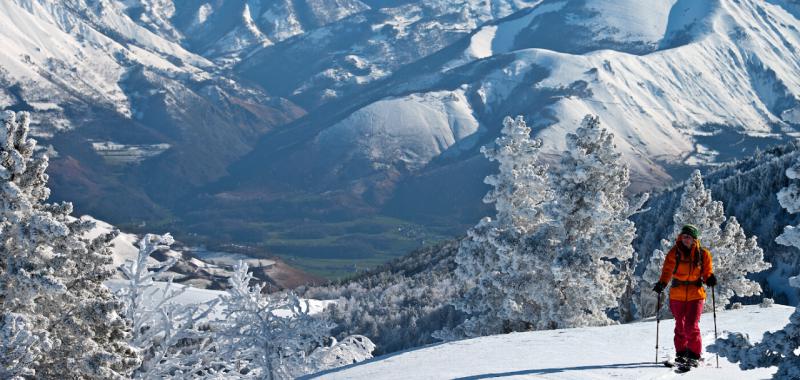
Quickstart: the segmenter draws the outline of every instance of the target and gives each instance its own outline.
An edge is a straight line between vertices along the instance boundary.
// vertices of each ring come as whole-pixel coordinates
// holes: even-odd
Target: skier
[[[670,308],[675,318],[674,343],[676,351],[676,363],[685,370],[698,365],[702,348],[702,344],[699,326],[699,322],[706,296],[703,284],[713,287],[717,282],[713,273],[711,252],[700,245],[699,238],[700,232],[697,227],[688,224],[683,226],[675,244],[666,256],[662,269],[662,275],[653,289],[661,297],[661,293],[672,278],[671,288],[669,294]]]

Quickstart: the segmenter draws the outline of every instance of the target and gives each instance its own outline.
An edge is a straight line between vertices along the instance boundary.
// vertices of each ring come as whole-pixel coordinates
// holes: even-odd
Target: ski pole
[[[656,313],[657,319],[656,341],[656,347],[655,345],[656,351],[655,364],[658,364],[658,357],[659,339],[659,335],[660,315],[661,303],[662,301],[661,292],[658,292],[657,298],[658,297]]]
[[[717,339],[717,328],[716,317],[715,296],[715,286],[712,286],[712,301],[713,315],[714,323],[715,343]],[[716,368],[719,368],[719,355],[720,354],[716,353]]]

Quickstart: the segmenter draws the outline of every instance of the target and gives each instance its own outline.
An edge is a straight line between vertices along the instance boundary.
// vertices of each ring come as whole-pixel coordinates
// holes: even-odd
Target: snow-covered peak
[[[0,91],[0,107],[41,104],[45,106],[32,107],[51,117],[50,126],[73,127],[72,121],[63,114],[64,104],[74,102],[88,102],[101,107],[107,107],[127,117],[132,116],[131,105],[124,89],[120,84],[131,66],[141,65],[170,76],[182,75],[199,80],[210,77],[205,69],[211,66],[211,62],[186,50],[179,45],[162,38],[130,20],[119,3],[108,1],[92,3],[81,0],[60,1],[42,0],[10,0],[0,3],[0,47],[0,81],[6,84]],[[46,133],[37,128],[37,134]]]
[[[394,166],[401,162],[403,166],[413,170],[417,170],[461,141],[466,140],[462,148],[469,149],[474,145],[475,139],[468,138],[478,132],[478,122],[475,118],[462,91],[430,93],[421,95],[413,94],[402,98],[382,100],[360,110],[320,134],[315,141],[319,149],[334,158],[329,164],[336,165],[355,159],[365,160],[377,168]],[[359,145],[358,152],[364,152],[364,157],[349,157],[352,152],[349,148],[354,143]]]
[[[663,1],[646,3],[635,1],[554,1],[544,2],[499,21],[485,25],[474,32],[465,48],[441,67],[444,80],[431,81],[430,74],[404,81],[403,85],[419,93],[440,94],[442,83],[458,90],[449,90],[453,95],[463,91],[476,120],[497,120],[507,115],[523,114],[534,127],[534,133],[543,138],[545,151],[556,154],[565,148],[564,136],[575,129],[585,114],[594,114],[613,131],[617,146],[631,166],[637,190],[658,186],[671,180],[666,168],[672,166],[708,164],[723,150],[729,157],[731,146],[703,143],[705,137],[713,143],[715,136],[743,135],[744,139],[781,139],[794,134],[798,125],[795,115],[800,114],[800,44],[799,21],[789,8],[754,0],[706,2],[684,1]],[[354,112],[354,116],[388,99],[391,95]],[[498,130],[499,124],[479,126],[487,130]],[[417,146],[396,153],[397,159]],[[345,119],[334,127],[340,129],[351,119]],[[386,118],[399,119],[395,114]]]
[[[371,8],[358,0],[305,0],[301,1],[281,0],[247,0],[219,2],[211,1],[189,2],[177,2],[173,5],[175,9],[170,19],[171,28],[179,33],[179,38],[184,45],[222,64],[232,64],[238,62],[242,55],[254,49],[262,48],[335,22]],[[142,12],[137,21],[153,29],[163,29],[159,24],[151,21],[156,18]],[[153,0],[139,0],[142,4],[137,4],[135,9],[146,11],[155,8],[162,9],[166,7],[148,6],[147,2]]]

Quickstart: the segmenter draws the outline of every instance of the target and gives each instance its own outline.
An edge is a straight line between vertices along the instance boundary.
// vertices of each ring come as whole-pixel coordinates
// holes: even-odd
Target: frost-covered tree
[[[287,379],[329,368],[333,365],[348,364],[371,357],[374,344],[362,335],[345,338],[341,344],[325,345],[333,324],[323,317],[312,316],[309,301],[303,301],[293,293],[262,295],[263,284],[249,285],[252,278],[245,263],[239,262],[229,280],[230,287],[222,298],[223,318],[214,326],[219,358],[231,366],[225,377],[232,378]]]
[[[730,217],[726,223],[716,247],[712,252],[714,260],[714,271],[718,282],[715,290],[716,304],[722,306],[729,305],[734,296],[744,297],[762,294],[762,288],[758,282],[746,278],[747,274],[764,271],[772,266],[764,261],[764,251],[759,247],[756,236],[747,237],[735,217]]]
[[[0,323],[0,363],[0,378],[7,379],[21,379],[34,376],[35,372],[33,368],[38,358],[42,351],[42,344],[37,336],[33,335],[34,329],[26,316],[14,313],[3,313]]]
[[[495,222],[498,226],[519,235],[524,235],[538,227],[545,219],[545,213],[542,206],[551,196],[546,183],[547,166],[537,161],[543,141],[530,138],[531,130],[526,124],[522,116],[518,116],[514,119],[508,117],[504,119],[500,137],[496,139],[494,148],[482,147],[481,151],[488,160],[498,162],[500,172],[486,177],[484,182],[493,187],[482,200],[486,203],[494,203],[496,212]]]
[[[174,241],[170,234],[160,235],[146,234],[138,243],[138,254],[135,260],[129,260],[120,267],[126,282],[125,286],[119,290],[118,295],[125,305],[125,316],[134,324],[130,343],[142,353],[142,364],[134,374],[134,378],[149,379],[184,378],[188,375],[197,375],[203,373],[224,371],[225,363],[215,359],[217,349],[213,344],[211,332],[206,327],[209,315],[219,300],[215,300],[197,304],[185,304],[177,302],[179,298],[189,287],[166,282],[155,282],[156,277],[171,268],[175,263],[175,259],[171,258],[164,262],[157,262],[150,257],[154,252],[167,249]]]
[[[372,358],[372,353],[375,348],[375,344],[369,339],[360,335],[350,335],[338,343],[334,338],[330,346],[318,348],[309,355],[308,365],[309,373],[314,373],[363,361]]]
[[[522,117],[513,118],[506,117],[503,122],[504,127],[493,148],[483,148],[482,152],[491,161],[498,161],[499,173],[488,176],[484,181],[493,187],[484,198],[485,203],[495,203],[496,218],[485,218],[469,231],[466,238],[462,240],[455,260],[457,264],[456,278],[466,284],[464,297],[454,303],[455,308],[470,316],[455,335],[478,336],[516,329],[529,322],[532,316],[528,309],[534,304],[533,294],[510,294],[525,280],[519,277],[527,275],[517,259],[522,240],[545,221],[543,206],[551,197],[547,182],[547,167],[537,161],[542,142],[529,136],[531,131],[526,125]],[[441,337],[449,335],[442,332]]]
[[[708,351],[717,353],[734,363],[738,362],[740,367],[744,370],[763,367],[772,367],[777,366],[778,370],[772,377],[776,379],[795,379],[800,378],[800,322],[800,306],[790,316],[789,323],[782,330],[764,333],[762,340],[758,343],[752,344],[746,335],[739,333],[730,333],[727,338],[719,339],[712,345],[708,347]],[[786,170],[786,174],[791,180],[790,185],[777,193],[779,204],[792,214],[800,212],[800,186],[798,179],[800,179],[800,161],[796,161],[793,165]],[[775,240],[780,244],[800,248],[800,236],[798,226],[786,226],[783,233]],[[790,285],[800,288],[800,275],[790,278]]]
[[[651,291],[654,286],[659,280],[662,273],[662,267],[667,254],[674,243],[662,238],[660,248],[654,250],[650,257],[642,274],[637,284],[635,303],[636,307],[636,315],[640,318],[656,315],[658,304],[657,294]],[[668,302],[662,298],[661,310],[668,308]]]
[[[680,204],[673,217],[672,235],[667,239],[662,240],[660,249],[655,250],[642,277],[639,289],[638,306],[640,317],[655,315],[656,295],[650,290],[659,279],[664,258],[674,244],[683,225],[690,224],[697,226],[701,233],[699,238],[701,245],[711,251],[713,260],[713,271],[718,280],[715,292],[717,297],[716,303],[720,308],[728,305],[733,296],[749,296],[761,294],[760,284],[746,278],[747,274],[762,271],[770,267],[763,260],[763,251],[759,248],[755,237],[747,237],[736,219],[732,217],[725,223],[726,219],[722,202],[713,199],[710,190],[706,189],[700,171],[695,170],[685,185]],[[704,308],[707,312],[712,307],[711,292],[707,292],[709,296]]]
[[[670,238],[674,239],[680,231],[683,225],[688,224],[696,226],[701,232],[700,238],[701,242],[713,249],[720,240],[720,236],[722,232],[722,225],[726,219],[722,202],[713,199],[710,190],[706,189],[703,180],[702,176],[699,170],[695,170],[685,185],[680,205],[673,217],[673,234]]]
[[[485,219],[470,231],[460,247],[456,260],[458,277],[469,284],[465,296],[455,307],[471,315],[461,327],[468,337],[521,329],[540,329],[608,324],[608,311],[620,306],[621,297],[631,285],[634,226],[627,218],[641,206],[646,197],[641,197],[631,206],[623,194],[630,183],[628,168],[622,163],[613,143],[613,136],[600,126],[598,118],[587,115],[576,132],[567,135],[567,147],[557,173],[548,176],[546,167],[537,162],[541,141],[529,139],[529,130],[521,119],[508,119],[494,151],[504,154],[487,154],[488,158],[500,161],[500,173],[486,181],[494,187],[485,200],[496,204],[497,220]],[[507,190],[519,188],[522,192]],[[519,175],[520,170],[529,175]]]
[[[556,255],[551,264],[556,295],[547,306],[551,311],[549,317],[560,327],[599,325],[611,323],[606,311],[618,306],[621,297],[631,281],[631,268],[629,264],[633,257],[632,242],[635,236],[635,225],[627,218],[643,203],[640,198],[632,208],[625,196],[625,192],[630,183],[629,168],[621,161],[621,154],[616,151],[612,134],[602,127],[597,116],[587,115],[576,132],[566,135],[567,148],[560,163],[560,175],[553,177],[556,200],[553,207],[553,219],[558,232],[558,241],[554,249]]]
[[[755,344],[751,343],[747,335],[740,333],[729,333],[727,337],[718,339],[715,343],[707,347],[707,352],[716,353],[734,363],[739,363],[739,367],[744,370],[757,368],[778,367],[777,372],[773,375],[773,379],[800,379],[800,357],[797,353],[800,348],[800,309],[796,309],[789,318],[789,322],[783,329],[773,332],[765,332],[760,342]],[[790,277],[790,284],[795,287],[800,287],[800,276]]]
[[[0,125],[0,314],[0,332],[3,338],[0,371],[4,377],[32,376],[38,378],[123,378],[139,363],[136,353],[125,341],[130,332],[129,327],[121,313],[121,304],[102,283],[113,274],[109,244],[115,233],[105,234],[91,240],[82,238],[94,225],[90,220],[71,218],[72,205],[68,203],[45,203],[49,195],[45,171],[48,165],[47,156],[35,153],[36,141],[28,138],[29,124],[27,113],[5,112]],[[11,341],[21,344],[11,347]]]
[[[789,185],[778,192],[777,197],[781,206],[787,210],[791,215],[800,212],[800,160],[796,160],[793,165],[786,170],[786,175],[791,181]],[[786,226],[783,233],[775,239],[778,244],[800,248],[800,226]]]

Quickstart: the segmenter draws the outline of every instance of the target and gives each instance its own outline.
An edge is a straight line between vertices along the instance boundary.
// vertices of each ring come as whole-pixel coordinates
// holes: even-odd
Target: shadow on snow
[[[609,364],[607,365],[592,365],[572,367],[523,370],[503,373],[492,373],[477,375],[456,378],[455,380],[475,380],[513,376],[530,375],[543,375],[564,372],[590,370],[600,369],[635,368],[661,367],[661,365],[654,364],[653,362],[639,362],[637,363]]]

